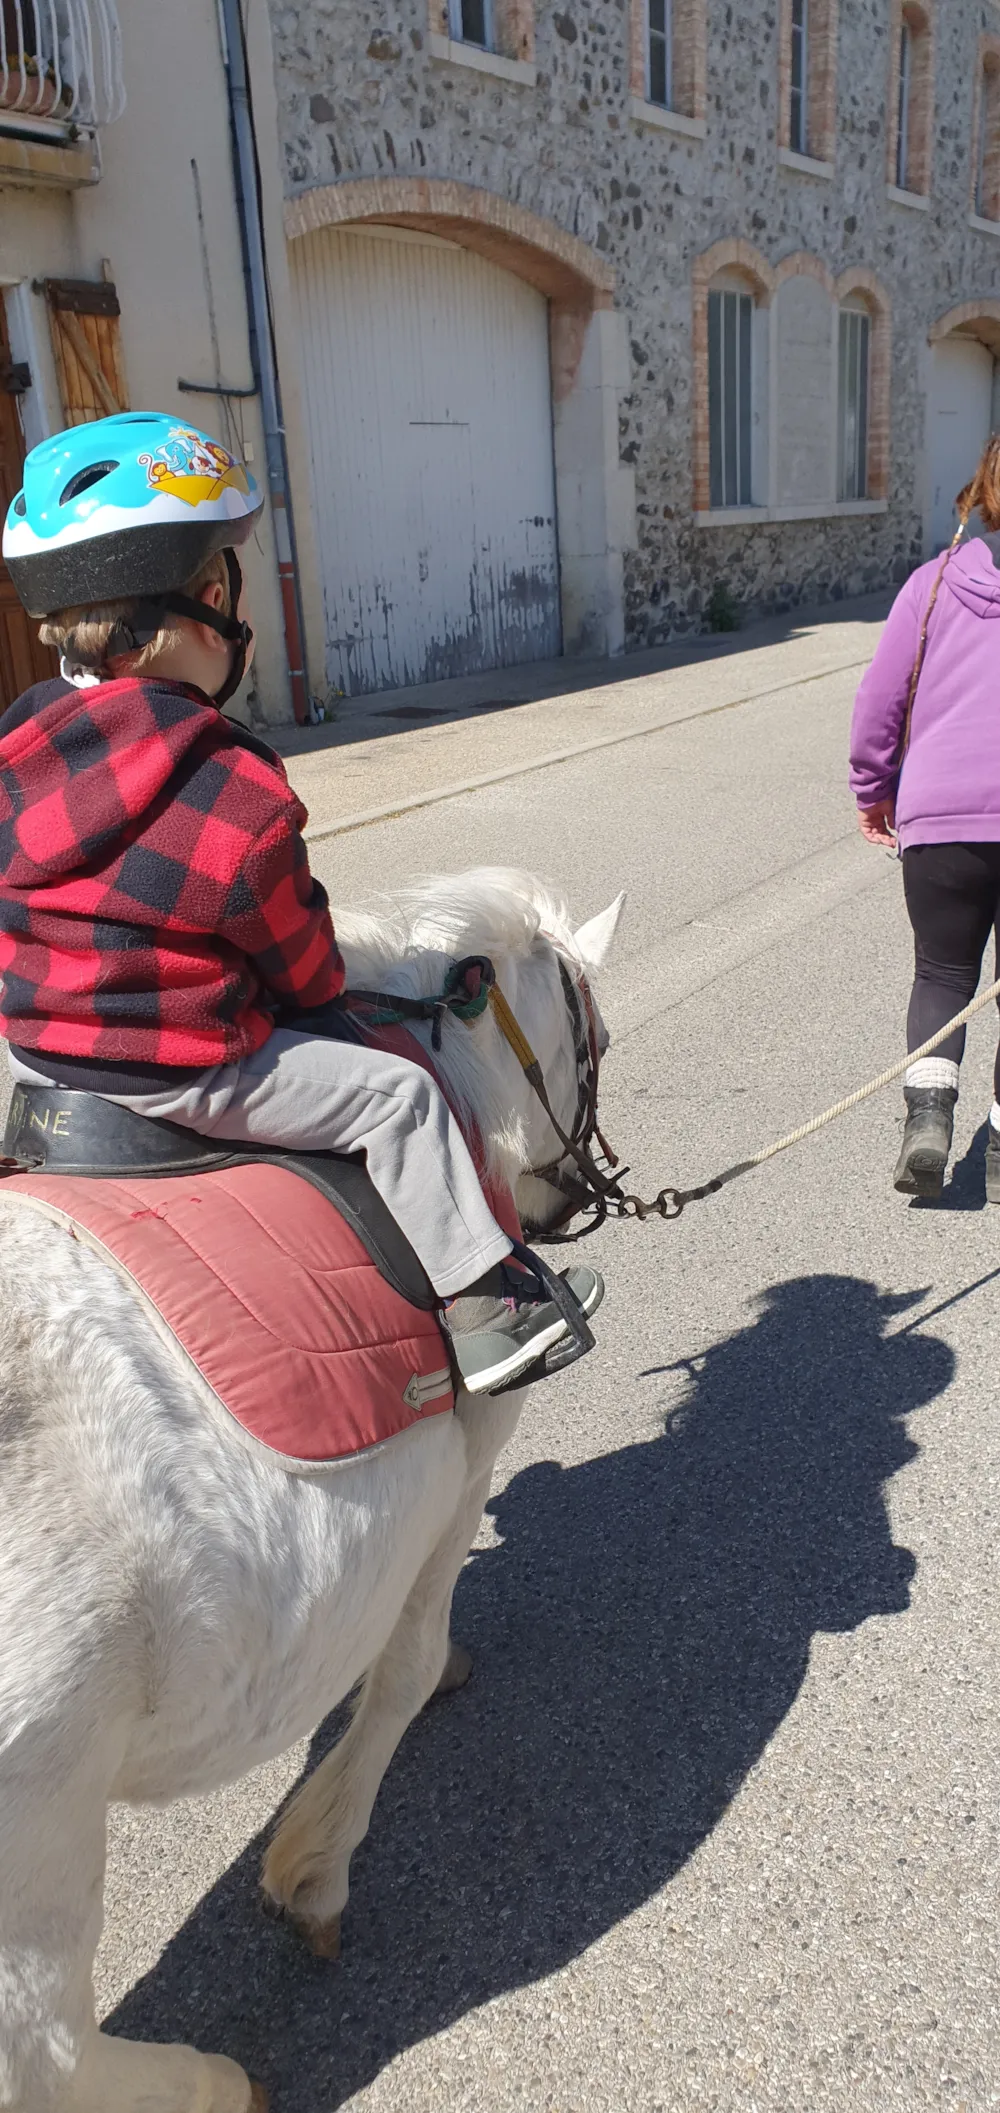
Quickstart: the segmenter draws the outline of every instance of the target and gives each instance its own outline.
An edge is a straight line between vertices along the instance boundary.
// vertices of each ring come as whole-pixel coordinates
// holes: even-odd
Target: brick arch
[[[996,355],[1000,356],[1000,299],[985,297],[959,304],[948,311],[933,324],[928,334],[928,342],[933,346],[954,334],[978,339]]]
[[[740,272],[749,279],[760,296],[768,299],[775,288],[776,274],[759,250],[752,244],[742,238],[727,238],[719,241],[695,258],[693,266],[693,279],[696,301],[699,295],[706,295],[712,279],[727,270]]]
[[[846,270],[836,281],[834,293],[838,306],[853,296],[863,300],[871,316],[868,457],[868,492],[872,499],[887,499],[889,491],[891,420],[891,302],[885,289],[870,268],[858,266]]]
[[[798,251],[783,259],[777,267],[774,275],[775,291],[793,277],[810,277],[820,285],[832,301],[835,296],[835,284],[832,273],[823,261],[809,252]]]
[[[367,222],[411,227],[452,241],[526,280],[554,303],[583,312],[612,307],[616,274],[595,249],[553,222],[484,189],[444,179],[398,177],[361,179],[317,187],[285,201],[284,224],[287,238],[293,241],[319,229]]]

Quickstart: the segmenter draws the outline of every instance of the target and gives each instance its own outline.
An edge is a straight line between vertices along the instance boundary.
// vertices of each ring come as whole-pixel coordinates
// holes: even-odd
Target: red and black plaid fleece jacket
[[[312,878],[301,831],[307,817],[277,756],[227,721],[199,690],[176,683],[129,678],[82,690],[60,683],[38,685],[0,717],[0,1014],[8,1038],[45,1072],[45,1053],[145,1073],[162,1066],[199,1069],[245,1057],[268,1039],[278,1005],[312,1011],[341,993],[345,974],[323,888]]]

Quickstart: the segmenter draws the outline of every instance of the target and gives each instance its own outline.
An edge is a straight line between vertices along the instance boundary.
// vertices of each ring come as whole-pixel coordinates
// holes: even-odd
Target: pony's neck
[[[550,937],[569,936],[565,910],[530,875],[487,869],[429,883],[384,900],[374,913],[349,913],[338,916],[338,934],[347,964],[348,986],[407,996],[435,996],[441,991],[449,963],[466,955],[483,954],[492,958],[502,987],[516,1009],[524,1008],[537,1034],[550,1009],[548,995],[553,986]],[[529,1166],[528,1129],[530,1098],[518,1066],[497,1030],[486,1020],[471,1029],[446,1018],[434,1068],[462,1118],[471,1118],[483,1142],[489,1168],[511,1182]],[[412,1032],[428,1052],[431,1048],[431,1026],[414,1025]]]

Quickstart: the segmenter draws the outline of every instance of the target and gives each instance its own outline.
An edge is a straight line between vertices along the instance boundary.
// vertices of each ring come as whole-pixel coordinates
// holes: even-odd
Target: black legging
[[[949,843],[907,847],[902,859],[905,898],[915,938],[915,978],[908,1012],[907,1045],[910,1051],[920,1046],[971,1000],[978,985],[984,951],[991,931],[996,933],[997,958],[1000,962],[1000,843]],[[960,1063],[965,1049],[965,1028],[949,1037],[934,1054]],[[1000,1048],[994,1071],[994,1096],[1000,1102]]]

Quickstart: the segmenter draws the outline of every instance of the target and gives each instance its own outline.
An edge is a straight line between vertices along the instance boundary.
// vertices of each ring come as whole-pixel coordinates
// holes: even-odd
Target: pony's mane
[[[502,980],[505,966],[551,955],[549,941],[570,960],[578,958],[565,902],[555,891],[530,873],[517,869],[479,868],[461,874],[429,877],[407,887],[374,897],[365,909],[337,912],[337,930],[347,966],[349,988],[415,997],[438,995],[451,960],[477,954],[490,956]],[[445,1020],[441,1050],[435,1062],[454,1102],[476,1125],[484,1143],[489,1167],[512,1182],[527,1163],[524,1135],[504,1081],[498,1039]],[[430,1047],[430,1027],[411,1028],[426,1049]]]
[[[378,895],[363,911],[338,911],[337,926],[353,985],[424,996],[439,990],[441,960],[483,953],[495,958],[527,958],[542,933],[571,958],[576,958],[566,903],[550,886],[524,870],[483,867],[459,874],[427,877],[403,889]]]

